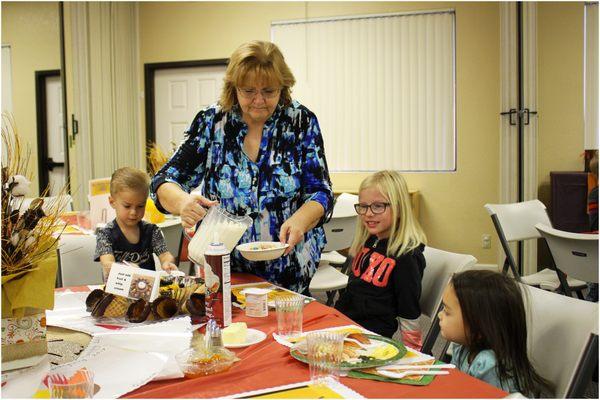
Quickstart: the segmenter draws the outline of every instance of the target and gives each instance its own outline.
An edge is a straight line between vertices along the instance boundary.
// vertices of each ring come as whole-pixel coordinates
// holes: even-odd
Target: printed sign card
[[[152,271],[133,266],[117,263],[113,263],[105,288],[105,292],[133,299],[143,299],[149,302],[158,297],[160,282],[160,272]]]

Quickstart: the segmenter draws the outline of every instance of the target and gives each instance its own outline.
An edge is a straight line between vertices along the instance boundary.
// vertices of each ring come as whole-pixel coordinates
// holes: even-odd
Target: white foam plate
[[[258,242],[251,242],[238,245],[236,248],[241,253],[243,257],[250,261],[267,261],[276,259],[282,256],[289,244],[282,244],[279,242],[273,242],[262,241]]]
[[[237,344],[232,344],[224,343],[225,348],[240,348],[245,347],[262,342],[267,336],[266,333],[256,329],[248,328],[246,338],[246,342]]]

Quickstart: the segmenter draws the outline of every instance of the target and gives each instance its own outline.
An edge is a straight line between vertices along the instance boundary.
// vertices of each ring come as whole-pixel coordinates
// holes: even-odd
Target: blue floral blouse
[[[307,201],[312,200],[322,205],[327,216],[333,205],[333,196],[320,129],[316,115],[294,100],[289,106],[279,105],[265,124],[256,162],[251,161],[243,150],[243,142],[248,129],[238,109],[225,113],[218,105],[210,106],[197,114],[177,151],[151,181],[151,195],[160,211],[164,211],[157,199],[156,191],[163,182],[177,183],[184,191],[189,192],[202,184],[203,196],[219,200],[221,206],[234,215],[248,215],[254,220],[253,224],[245,233],[240,242],[265,241],[278,241],[280,226]],[[266,262],[251,262],[246,260],[234,249],[232,256],[232,270],[253,273],[271,282],[298,292],[306,290],[319,262],[322,249],[326,242],[322,224],[324,217],[318,226],[307,232],[303,239],[288,256]]]

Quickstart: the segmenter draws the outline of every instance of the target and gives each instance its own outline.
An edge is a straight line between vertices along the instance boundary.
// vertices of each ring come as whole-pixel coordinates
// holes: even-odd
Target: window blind
[[[599,86],[598,76],[599,72],[598,59],[599,61],[598,48],[598,3],[585,3],[585,10],[584,67],[584,139],[585,149],[598,149],[598,136],[599,132],[598,117],[598,110],[599,104],[598,100]]]
[[[383,169],[406,171],[451,171],[456,169],[455,74],[455,16],[452,9],[434,12],[402,13],[273,22],[271,28],[272,41],[280,47],[297,80],[292,95],[316,114],[321,126],[330,170],[336,172],[373,171]]]

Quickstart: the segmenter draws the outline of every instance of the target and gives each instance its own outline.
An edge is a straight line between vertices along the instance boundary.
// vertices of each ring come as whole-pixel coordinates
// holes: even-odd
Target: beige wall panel
[[[25,143],[29,144],[31,151],[29,170],[33,178],[30,195],[37,195],[39,186],[37,172],[38,165],[37,156],[37,134],[35,94],[35,71],[60,69],[60,44],[58,12],[58,2],[2,2],[2,44],[11,45],[12,72],[13,112],[16,125],[19,133]]]
[[[483,208],[484,203],[498,201],[498,150],[499,74],[499,5],[494,3],[313,2],[305,3],[189,3],[184,4],[140,3],[140,29],[141,69],[144,63],[201,59],[226,58],[242,42],[254,39],[268,40],[270,36],[270,21],[328,16],[382,13],[415,10],[455,8],[456,12],[457,40],[457,84],[458,170],[454,173],[420,173],[404,174],[410,187],[421,191],[420,219],[428,236],[430,245],[448,250],[473,254],[482,264],[495,262],[496,251],[481,249],[481,233],[493,233],[493,226]],[[356,190],[365,174],[333,174],[334,190]]]
[[[554,2],[540,2],[538,6],[538,92],[539,118],[538,133],[539,137],[538,172],[540,199],[548,205],[550,200],[550,171],[583,171],[584,162],[581,156],[584,150],[583,117],[583,31],[584,6],[582,2],[562,3]]]

